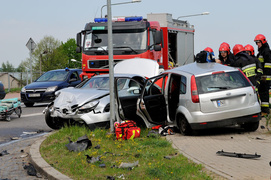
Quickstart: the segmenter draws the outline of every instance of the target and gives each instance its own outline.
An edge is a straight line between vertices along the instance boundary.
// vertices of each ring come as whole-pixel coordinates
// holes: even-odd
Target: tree
[[[77,47],[75,39],[71,39],[73,38],[69,39],[67,39],[69,40],[65,43],[60,46],[62,46],[62,50],[65,55],[66,55],[67,59],[66,59],[68,63],[67,66],[67,67],[72,68],[81,68],[82,65],[77,62],[73,62],[69,60],[74,59],[78,61],[81,61],[81,53],[77,53],[76,51],[76,47]]]
[[[2,64],[2,69],[1,67],[2,71],[3,72],[15,72],[15,69],[13,65],[7,61],[5,65],[4,61]]]
[[[32,55],[33,61],[33,69],[38,72],[39,70],[40,72],[40,62],[41,64],[41,71],[48,71],[54,69],[56,69],[56,66],[54,56],[54,52],[61,44],[61,42],[53,37],[51,36],[45,36],[44,38],[37,43],[37,46]]]

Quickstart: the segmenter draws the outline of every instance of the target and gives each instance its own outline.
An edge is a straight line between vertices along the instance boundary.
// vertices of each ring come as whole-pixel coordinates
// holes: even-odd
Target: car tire
[[[240,126],[243,128],[244,128],[245,131],[256,131],[258,129],[259,125],[259,121],[256,122],[246,123]]]
[[[181,134],[187,136],[185,135],[190,135],[192,134],[192,130],[188,122],[184,116],[179,116],[177,120],[177,125],[179,129]]]
[[[45,113],[45,121],[47,125],[51,128],[55,130],[61,129],[64,125],[64,121],[61,121],[59,118],[53,117],[52,118],[48,109]]]
[[[34,103],[24,103],[26,107],[33,107]]]

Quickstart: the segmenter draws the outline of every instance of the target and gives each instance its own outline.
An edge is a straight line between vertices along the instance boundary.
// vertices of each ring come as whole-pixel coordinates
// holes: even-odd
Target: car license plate
[[[225,100],[217,100],[217,106],[220,107],[224,105],[225,105]]]
[[[28,94],[28,97],[40,97],[40,93],[34,93],[32,94]]]

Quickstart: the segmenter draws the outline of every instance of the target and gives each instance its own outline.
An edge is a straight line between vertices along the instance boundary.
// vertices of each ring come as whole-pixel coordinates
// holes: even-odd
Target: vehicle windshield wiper
[[[128,48],[134,52],[134,53],[138,54],[138,52],[134,50],[134,49],[129,46],[115,46],[112,48]]]
[[[224,86],[225,87],[220,86],[222,87],[218,86],[216,87],[207,87],[210,88],[225,89],[230,89],[230,87]]]
[[[109,63],[108,65],[103,66],[98,69],[108,68],[109,67]],[[113,67],[116,63],[117,62],[113,62]]]
[[[87,50],[93,49],[96,48],[98,48],[96,49],[101,48],[107,55],[108,53],[107,49],[106,51],[102,46],[96,46],[98,47],[94,46],[92,47],[87,48]]]

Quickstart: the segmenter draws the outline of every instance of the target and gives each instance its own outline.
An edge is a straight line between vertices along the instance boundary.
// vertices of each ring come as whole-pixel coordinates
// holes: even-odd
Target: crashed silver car
[[[136,113],[145,123],[148,128],[157,125],[163,124],[168,125],[177,126],[183,135],[189,135],[195,130],[215,128],[239,125],[244,129],[248,131],[254,131],[258,129],[260,118],[261,120],[261,112],[259,103],[255,89],[246,76],[238,69],[216,63],[192,63],[166,71],[160,75],[147,80],[142,90],[138,89],[140,95],[138,100],[131,101],[131,96],[128,102],[128,97],[123,98],[121,95],[117,97],[118,110],[117,112],[119,117],[125,117],[122,119],[130,119],[130,112],[136,109]],[[127,81],[128,79],[119,78],[115,81]],[[137,102],[132,105],[131,102]],[[116,90],[116,95],[119,94]]]
[[[46,107],[44,111],[45,115],[45,120],[48,126],[53,129],[60,129],[65,123],[72,124],[77,123],[87,125],[90,129],[94,129],[97,127],[106,127],[110,125],[110,108],[109,85],[109,74],[98,75],[91,78],[77,87],[66,88],[56,92],[56,99]],[[127,60],[118,63],[114,68],[115,73],[113,77],[118,78],[122,77],[127,80],[119,81],[116,85],[120,96],[129,98],[133,96],[132,101],[136,100],[135,96],[138,97],[138,83],[142,86],[145,81],[145,77],[150,77],[160,74],[159,66],[157,62],[152,60],[139,58]],[[130,114],[131,118],[135,118],[136,109],[133,109]],[[133,104],[137,102],[130,102]],[[135,73],[137,74],[130,74]]]
[[[62,127],[66,123],[78,123],[88,125],[92,129],[99,127],[108,127],[110,119],[110,108],[109,85],[109,75],[107,74],[105,75],[100,75],[93,77],[86,82],[85,82],[83,86],[79,88],[67,88],[57,92],[55,101],[48,105],[45,115],[45,119],[48,126],[53,129],[58,129]],[[133,79],[140,82],[143,84],[145,80],[143,76],[128,74],[115,74],[115,77],[121,77],[126,78],[122,81],[118,81],[117,87],[119,91],[119,93],[122,97],[129,96],[139,96],[133,92],[137,88],[138,90],[137,83],[134,83]]]

